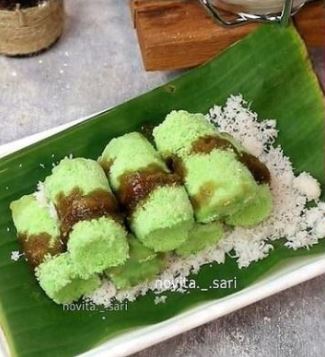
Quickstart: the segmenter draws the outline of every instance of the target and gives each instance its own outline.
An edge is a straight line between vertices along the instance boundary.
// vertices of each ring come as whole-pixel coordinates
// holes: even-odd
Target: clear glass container
[[[199,0],[216,22],[225,27],[238,26],[250,22],[278,22],[285,26],[289,23],[290,17],[302,8],[305,3],[310,2],[315,0]]]
[[[276,14],[281,12],[283,8],[284,4],[284,0],[211,0],[210,2],[217,8],[221,9],[235,13],[244,13],[258,15]],[[293,9],[296,9],[303,5],[307,0],[293,0]]]

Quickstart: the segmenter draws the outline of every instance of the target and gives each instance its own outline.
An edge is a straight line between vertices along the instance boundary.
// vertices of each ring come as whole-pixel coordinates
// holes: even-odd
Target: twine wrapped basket
[[[63,0],[48,0],[36,6],[21,9],[18,5],[14,10],[0,9],[0,53],[12,56],[33,54],[49,47],[59,38],[63,30],[64,14]]]

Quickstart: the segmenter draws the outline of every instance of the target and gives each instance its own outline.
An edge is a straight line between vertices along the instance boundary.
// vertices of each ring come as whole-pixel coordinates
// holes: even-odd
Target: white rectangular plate
[[[130,355],[148,347],[220,317],[253,303],[303,282],[325,273],[325,252],[324,254],[307,257],[292,258],[285,263],[280,264],[273,269],[265,276],[249,287],[239,292],[218,300],[210,302],[202,303],[172,318],[160,323],[146,327],[138,328],[132,331],[124,333],[83,354],[82,357],[120,357]],[[19,140],[11,143],[0,146],[0,157],[4,156],[43,139],[85,120],[89,118],[84,118]],[[7,345],[3,333],[0,333],[0,356],[9,356]]]

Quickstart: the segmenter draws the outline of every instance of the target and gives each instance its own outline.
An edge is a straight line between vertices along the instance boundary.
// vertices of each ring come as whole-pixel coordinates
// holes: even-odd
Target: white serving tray
[[[189,309],[185,312],[163,322],[146,327],[138,328],[120,335],[81,355],[85,357],[118,357],[127,356],[179,334],[218,318],[253,303],[303,282],[325,273],[325,253],[319,255],[304,257],[291,258],[285,263],[281,263],[273,269],[265,276],[249,287],[241,291],[221,299],[205,303],[201,303],[195,307]],[[37,134],[32,135],[11,143],[0,146],[0,157],[4,156],[61,131],[89,118],[84,118],[54,128]],[[0,328],[0,356],[7,357],[9,354],[7,344]]]

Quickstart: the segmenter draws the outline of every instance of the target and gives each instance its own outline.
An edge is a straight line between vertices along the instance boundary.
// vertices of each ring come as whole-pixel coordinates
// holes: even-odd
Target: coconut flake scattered
[[[39,203],[42,207],[46,207],[48,203],[45,193],[44,184],[43,182],[39,181],[37,185],[37,189],[35,193],[34,192],[34,196]]]
[[[166,295],[162,295],[160,296],[156,296],[154,299],[154,304],[158,305],[157,304],[165,303],[167,299],[167,296]]]
[[[37,189],[35,193],[34,192],[34,196],[39,203],[42,207],[46,207],[48,210],[50,215],[54,220],[58,221],[58,214],[56,209],[53,203],[48,200],[46,196],[45,191],[44,183],[40,181],[39,181],[37,185]]]
[[[74,156],[73,153],[69,153],[71,154],[65,156],[64,159],[71,160],[75,157]]]
[[[23,253],[18,252],[20,251],[12,251],[11,254],[11,260],[16,261],[18,261],[20,258],[21,257],[25,254]]]
[[[308,173],[304,172],[299,175],[299,176],[295,178],[293,183],[293,187],[306,197],[308,201],[317,200],[318,200],[321,194],[321,190],[319,182]]]
[[[286,246],[291,249],[308,248],[317,243],[321,239],[325,237],[325,202],[318,202],[321,192],[319,183],[309,174],[304,172],[295,178],[290,159],[285,156],[281,146],[273,146],[278,134],[275,120],[268,120],[258,121],[257,114],[251,111],[247,102],[240,95],[229,97],[224,107],[216,106],[211,109],[206,117],[210,122],[214,123],[219,130],[231,134],[247,150],[256,156],[267,165],[271,174],[271,189],[273,197],[273,211],[269,218],[256,227],[228,229],[219,244],[186,259],[174,256],[170,256],[165,270],[153,281],[140,284],[134,288],[122,291],[117,291],[112,283],[104,279],[102,287],[88,297],[97,304],[110,305],[113,298],[119,301],[127,300],[131,301],[151,290],[158,294],[169,290],[181,292],[188,292],[186,288],[189,273],[197,273],[202,265],[215,262],[220,264],[224,263],[226,254],[235,258],[240,268],[247,267],[252,263],[267,257],[273,248],[273,242],[278,239],[286,237]],[[315,202],[313,207],[307,208],[306,204],[311,201]]]
[[[215,247],[210,247],[207,249],[202,251],[196,255],[186,258],[182,258],[172,255],[168,257],[167,267],[154,281],[144,282],[132,288],[124,290],[117,291],[113,283],[104,278],[100,287],[89,295],[84,298],[91,301],[96,304],[103,305],[107,307],[111,306],[114,301],[122,302],[126,300],[129,301],[134,301],[139,296],[145,295],[149,290],[159,294],[165,291],[173,291],[183,293],[187,291],[186,287],[188,284],[188,275],[191,273],[198,273],[200,266],[213,262],[224,263],[225,259],[225,252]]]
[[[103,305],[107,307],[112,305],[113,299],[116,294],[116,289],[114,285],[109,281],[105,279],[104,279],[101,286],[94,291],[91,295],[92,296],[85,296],[84,299],[85,301],[89,301],[89,300],[98,305]]]
[[[325,237],[325,216],[324,213],[322,219],[320,219],[317,223],[316,227],[315,228],[316,237],[319,239],[321,239]]]
[[[215,124],[219,129],[233,135],[246,149],[250,151],[266,164],[271,173],[271,188],[273,196],[273,211],[270,217],[259,225],[250,229],[236,228],[221,241],[219,245],[227,252],[234,251],[239,267],[246,267],[252,262],[265,258],[273,248],[272,241],[285,237],[287,238],[286,246],[293,249],[306,248],[318,243],[322,230],[320,221],[325,219],[324,204],[318,204],[315,208],[305,208],[307,202],[320,199],[320,184],[309,174],[304,172],[297,177],[294,176],[293,169],[290,159],[285,156],[280,146],[272,146],[278,134],[275,120],[269,120],[257,121],[257,114],[252,112],[241,96],[231,96],[223,108],[217,106],[211,109],[207,119]],[[247,144],[251,148],[264,148],[258,152],[248,149]]]

